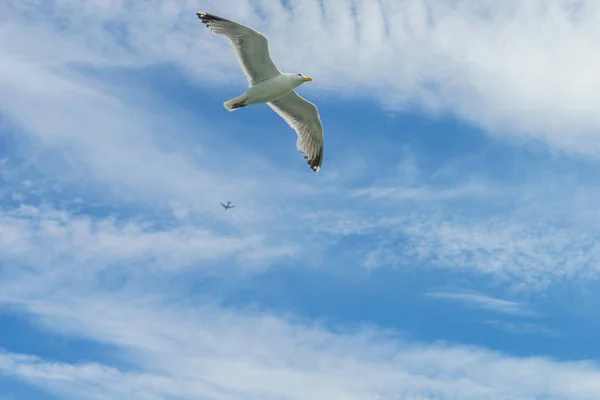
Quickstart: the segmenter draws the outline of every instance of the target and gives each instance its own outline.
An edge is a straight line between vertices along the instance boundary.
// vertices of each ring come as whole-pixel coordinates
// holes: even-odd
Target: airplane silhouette
[[[232,208],[236,207],[234,206],[236,205],[231,205],[233,204],[229,201],[228,200],[227,204],[220,203],[225,210]]]

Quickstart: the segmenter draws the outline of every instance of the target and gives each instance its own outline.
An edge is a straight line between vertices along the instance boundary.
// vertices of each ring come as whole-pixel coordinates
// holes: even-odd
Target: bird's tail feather
[[[247,102],[248,99],[246,94],[243,94],[239,96],[227,101],[223,103],[224,107],[229,111],[233,111],[240,108],[244,107],[248,105]]]

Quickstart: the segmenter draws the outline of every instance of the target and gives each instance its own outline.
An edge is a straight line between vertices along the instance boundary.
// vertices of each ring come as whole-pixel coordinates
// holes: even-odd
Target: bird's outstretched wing
[[[320,170],[323,156],[323,130],[319,114],[316,106],[299,95],[295,91],[291,91],[290,93],[279,99],[267,104],[276,112],[298,133],[297,147],[304,154],[311,169],[316,172]]]
[[[258,32],[250,28],[232,21],[208,13],[198,12],[197,15],[201,20],[213,33],[225,36],[234,50],[240,64],[248,81],[250,86],[269,79],[281,73],[271,59],[268,47],[268,42],[265,36]]]

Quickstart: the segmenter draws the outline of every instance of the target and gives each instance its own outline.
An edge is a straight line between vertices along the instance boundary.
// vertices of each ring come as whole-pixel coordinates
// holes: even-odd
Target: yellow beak
[[[304,80],[306,82],[314,80],[310,77],[305,77]]]

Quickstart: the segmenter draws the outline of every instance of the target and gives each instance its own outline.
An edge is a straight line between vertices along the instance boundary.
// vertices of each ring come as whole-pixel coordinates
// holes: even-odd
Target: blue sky
[[[594,1],[429,1],[282,1],[125,1],[10,0],[0,3],[0,261],[0,399],[219,399],[584,400],[600,398],[599,293],[598,199],[600,58],[594,51],[600,28],[600,11]],[[295,147],[295,133],[267,106],[253,106],[229,114],[221,104],[244,91],[247,84],[224,38],[213,35],[194,17],[198,9],[251,25],[269,36],[272,56],[281,69],[314,77],[297,91],[318,106],[326,133],[322,171],[313,174]],[[229,199],[238,207],[225,213],[218,203]]]

